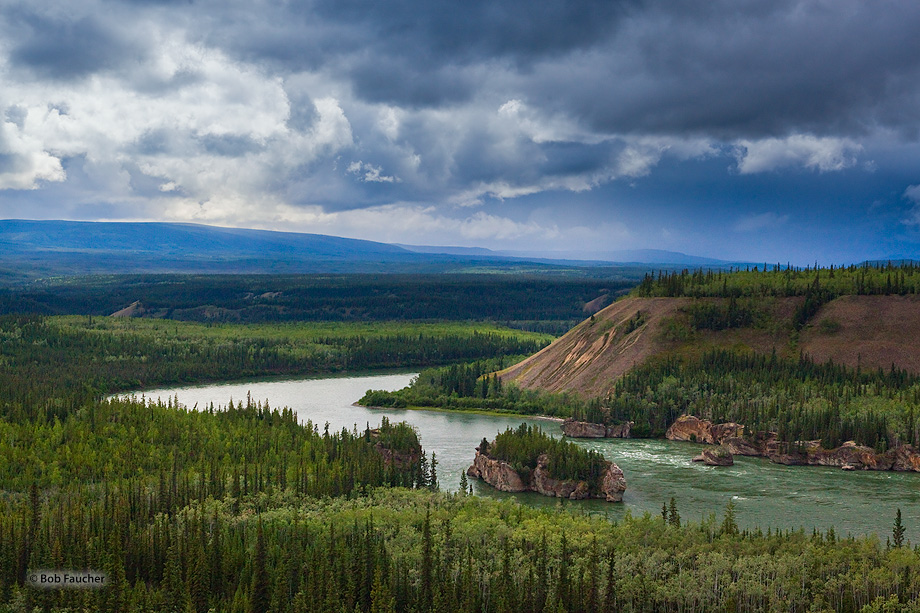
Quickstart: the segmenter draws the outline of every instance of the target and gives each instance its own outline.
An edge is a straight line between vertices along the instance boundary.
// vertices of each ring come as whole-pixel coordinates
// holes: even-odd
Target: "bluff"
[[[905,331],[920,329],[920,295],[867,296],[846,295],[825,303],[798,333],[793,333],[792,316],[805,300],[802,296],[764,299],[760,307],[769,325],[713,330],[697,330],[687,336],[687,309],[693,304],[727,304],[723,298],[648,298],[628,297],[617,301],[596,313],[536,354],[500,373],[503,382],[512,382],[522,388],[554,392],[571,391],[586,397],[605,396],[616,381],[631,369],[659,355],[670,353],[699,353],[711,349],[741,349],[769,355],[775,349],[780,357],[796,358],[801,352],[819,363],[829,360],[854,368],[888,369],[892,366],[920,374],[920,344],[905,342]]]
[[[507,462],[493,458],[481,452],[477,446],[473,463],[466,472],[469,476],[481,479],[496,489],[507,492],[517,492],[532,491],[548,496],[579,500],[589,498],[601,498],[609,502],[620,502],[627,485],[622,471],[615,463],[607,462],[607,466],[593,489],[588,482],[581,480],[559,480],[552,477],[549,472],[546,454],[540,455],[535,469],[522,476]]]

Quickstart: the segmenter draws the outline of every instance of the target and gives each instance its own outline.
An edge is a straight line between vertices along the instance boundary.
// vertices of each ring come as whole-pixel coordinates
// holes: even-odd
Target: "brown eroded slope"
[[[801,334],[801,349],[817,362],[833,361],[853,367],[889,369],[893,363],[900,368],[920,374],[920,296],[895,296],[843,296],[824,305]]]
[[[140,301],[135,301],[128,306],[111,314],[110,317],[139,317],[146,311]]]
[[[893,363],[900,368],[920,373],[920,296],[844,296],[825,304],[801,332],[797,342],[792,331],[792,317],[802,297],[765,299],[759,306],[767,316],[757,328],[741,328],[718,331],[700,330],[690,332],[685,311],[694,298],[628,298],[615,302],[580,324],[538,353],[501,373],[503,381],[512,381],[523,388],[574,392],[587,396],[603,396],[623,374],[654,356],[669,352],[696,353],[718,347],[769,353],[775,349],[780,356],[795,357],[803,352],[819,363],[831,360],[853,367],[888,368]],[[633,329],[630,323],[640,311],[641,323]],[[683,337],[673,332],[675,323],[687,333]],[[723,299],[697,299],[719,302]]]
[[[656,298],[625,298],[605,308],[580,324],[539,352],[502,373],[502,380],[513,381],[523,388],[537,388],[549,391],[574,391],[591,396],[604,394],[615,379],[634,366],[666,348],[667,343],[661,340],[657,330],[663,319],[677,315],[680,308],[688,303],[690,299]],[[626,332],[628,321],[641,311],[646,321],[630,332]]]

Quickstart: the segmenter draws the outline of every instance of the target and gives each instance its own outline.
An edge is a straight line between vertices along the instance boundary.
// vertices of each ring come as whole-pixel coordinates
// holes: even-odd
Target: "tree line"
[[[725,270],[703,270],[660,271],[656,274],[647,273],[639,284],[631,291],[631,295],[643,297],[713,297],[730,298],[775,296],[779,297],[802,296],[823,292],[832,297],[847,295],[904,295],[920,293],[920,262],[906,261],[902,262],[879,262],[837,267],[798,267],[776,264]]]

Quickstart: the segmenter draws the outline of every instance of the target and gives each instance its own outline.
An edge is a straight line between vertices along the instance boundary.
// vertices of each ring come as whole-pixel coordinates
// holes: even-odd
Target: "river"
[[[711,467],[691,462],[703,445],[650,439],[581,439],[578,444],[600,452],[623,469],[628,485],[622,505],[597,501],[562,501],[533,494],[505,494],[472,479],[476,495],[515,499],[532,506],[547,507],[563,506],[618,518],[626,513],[659,515],[662,503],[674,496],[681,519],[698,522],[713,513],[720,522],[728,501],[735,501],[737,522],[742,528],[826,530],[832,526],[839,536],[877,533],[883,543],[891,532],[897,508],[901,509],[907,537],[914,543],[920,542],[920,473],[860,471],[846,472],[830,467],[792,467],[774,464],[760,458],[736,457],[734,467]],[[460,473],[470,465],[479,441],[524,421],[539,425],[554,436],[562,435],[557,424],[550,420],[434,411],[369,409],[352,404],[369,389],[394,390],[406,386],[414,374],[404,373],[310,379],[262,381],[162,389],[143,392],[147,398],[176,398],[185,406],[225,405],[229,400],[268,400],[273,407],[292,407],[302,421],[312,420],[321,430],[327,421],[333,430],[374,427],[384,414],[394,421],[405,421],[415,426],[429,456],[436,453],[441,490],[458,490]]]

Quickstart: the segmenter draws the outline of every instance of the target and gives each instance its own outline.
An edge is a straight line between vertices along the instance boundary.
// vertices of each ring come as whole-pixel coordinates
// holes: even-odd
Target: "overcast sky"
[[[551,250],[666,249],[725,259],[836,263],[879,257],[920,255],[920,2],[860,0],[528,1],[382,0],[0,0],[0,218],[176,221],[321,233],[392,242]]]

